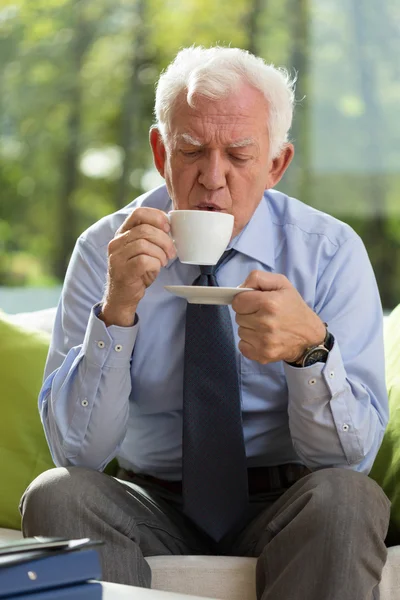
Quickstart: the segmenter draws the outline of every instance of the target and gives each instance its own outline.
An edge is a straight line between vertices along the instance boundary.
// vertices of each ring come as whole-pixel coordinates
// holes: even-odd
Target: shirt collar
[[[246,226],[238,236],[232,240],[230,247],[234,248],[237,252],[241,253],[273,269],[275,266],[275,247],[274,232],[267,195],[264,195],[250,220]]]
[[[275,266],[275,246],[274,231],[269,206],[267,193],[261,200],[250,220],[241,233],[236,236],[227,247],[235,249],[239,253],[243,254],[273,269]],[[174,259],[170,260],[166,266],[167,269],[177,260],[177,256]]]

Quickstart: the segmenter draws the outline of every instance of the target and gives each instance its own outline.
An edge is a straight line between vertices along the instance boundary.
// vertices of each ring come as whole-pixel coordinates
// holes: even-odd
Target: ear
[[[157,170],[163,178],[164,176],[165,165],[166,157],[166,151],[164,143],[160,131],[154,124],[150,129],[149,135],[149,139],[152,150],[154,163]]]
[[[281,152],[277,157],[273,159],[270,165],[270,169],[268,175],[268,180],[265,189],[269,189],[274,187],[281,179],[292,160],[294,155],[294,148],[293,144],[288,143],[284,147]]]

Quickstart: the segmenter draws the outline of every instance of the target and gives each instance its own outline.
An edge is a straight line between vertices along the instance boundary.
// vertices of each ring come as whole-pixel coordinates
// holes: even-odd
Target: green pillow
[[[6,321],[0,313],[0,491],[0,527],[20,529],[19,501],[25,489],[34,478],[42,472],[54,466],[44,434],[38,411],[38,396],[41,385],[50,339],[48,334],[28,331]]]
[[[370,475],[383,489],[392,503],[391,512],[391,526],[390,533],[398,539],[400,534],[400,305],[386,318],[384,332],[385,344],[386,378],[389,400],[390,419],[382,443],[372,469]]]

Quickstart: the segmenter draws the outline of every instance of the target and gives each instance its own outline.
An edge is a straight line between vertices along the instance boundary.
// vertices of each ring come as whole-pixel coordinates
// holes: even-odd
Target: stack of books
[[[92,547],[102,543],[87,538],[76,540],[69,540],[62,538],[54,538],[37,537],[23,539],[11,543],[0,545],[0,599],[25,600],[102,600],[102,588],[99,582],[101,578],[101,567],[97,549]]]

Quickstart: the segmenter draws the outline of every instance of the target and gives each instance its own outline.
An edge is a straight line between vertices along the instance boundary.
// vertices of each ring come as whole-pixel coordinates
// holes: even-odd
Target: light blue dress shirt
[[[348,468],[367,473],[378,451],[388,419],[388,407],[384,376],[384,361],[381,304],[374,275],[363,242],[349,226],[277,191],[266,192],[248,225],[230,244],[238,253],[218,271],[219,286],[239,286],[253,269],[284,274],[299,292],[305,301],[329,326],[336,340],[326,364],[321,363],[305,368],[296,368],[282,362],[263,365],[246,358],[237,350],[237,361],[242,397],[243,424],[248,466],[265,466],[296,462],[315,469],[331,466]],[[58,465],[79,465],[101,470],[116,455],[124,468],[170,480],[181,480],[182,436],[183,361],[186,301],[163,289],[168,284],[191,284],[200,272],[198,267],[171,260],[148,289],[137,310],[138,322],[132,327],[105,326],[97,316],[104,291],[107,271],[107,246],[117,229],[136,206],[148,206],[168,211],[173,207],[163,186],[142,196],[123,209],[102,219],[79,237],[70,262],[58,310],[39,403],[42,421],[54,461]],[[235,338],[239,342],[234,312],[230,309]]]

